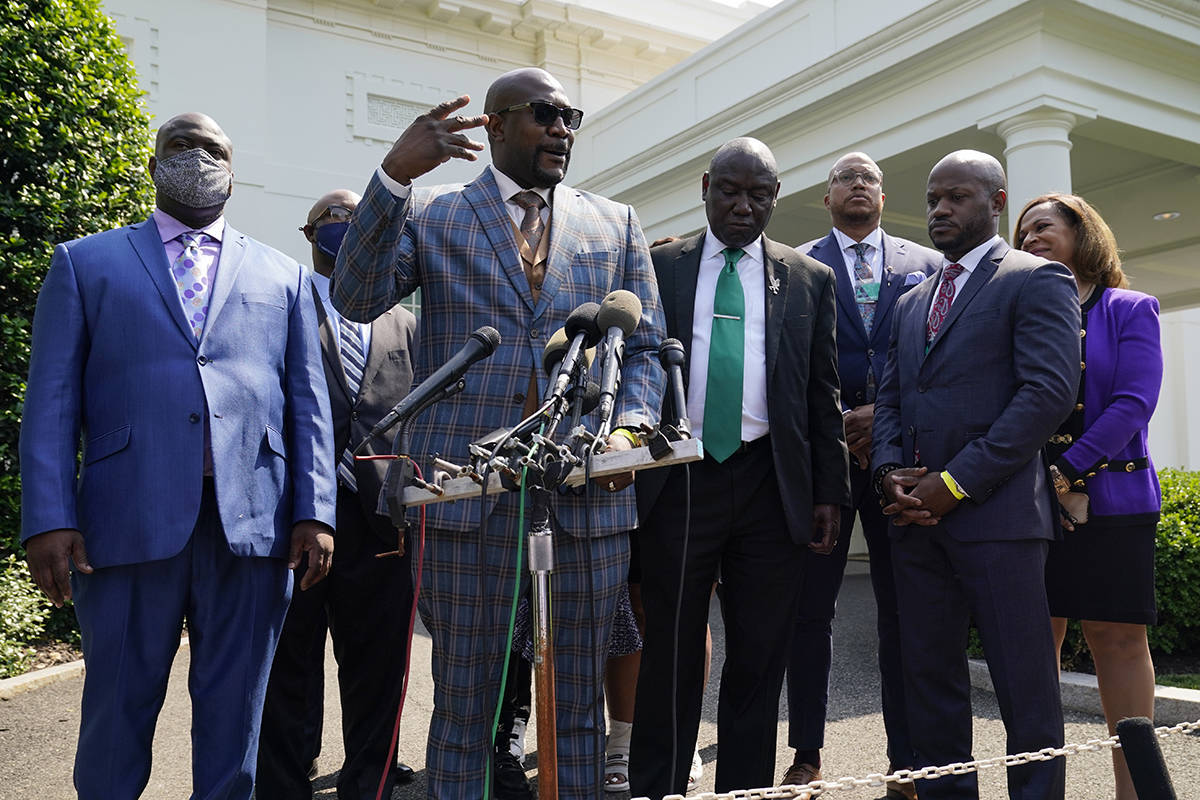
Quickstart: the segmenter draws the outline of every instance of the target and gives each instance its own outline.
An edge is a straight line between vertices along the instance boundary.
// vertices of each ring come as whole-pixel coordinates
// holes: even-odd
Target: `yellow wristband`
[[[956,500],[962,500],[967,496],[952,476],[948,472],[943,470],[939,473],[943,481]]]
[[[626,428],[618,427],[613,430],[612,433],[620,435],[628,441],[632,447],[639,447],[641,444],[636,435],[631,431]]]

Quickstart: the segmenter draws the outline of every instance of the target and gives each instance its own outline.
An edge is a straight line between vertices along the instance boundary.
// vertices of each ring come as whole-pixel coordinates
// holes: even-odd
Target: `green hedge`
[[[150,153],[150,120],[142,105],[135,73],[111,21],[101,10],[99,0],[0,0],[0,409],[0,678],[19,670],[29,642],[71,624],[71,612],[53,611],[38,595],[18,562],[20,489],[17,447],[28,364],[31,322],[38,290],[47,271],[55,244],[144,219],[151,211],[153,194],[146,167]]]
[[[1156,534],[1155,577],[1158,624],[1148,628],[1148,639],[1152,653],[1170,655],[1200,655],[1200,473],[1163,468],[1159,473],[1163,497],[1162,511]],[[1079,622],[1071,621],[1062,650],[1063,670],[1090,672],[1094,669]],[[971,630],[968,650],[972,657],[982,657],[983,651],[976,631]]]

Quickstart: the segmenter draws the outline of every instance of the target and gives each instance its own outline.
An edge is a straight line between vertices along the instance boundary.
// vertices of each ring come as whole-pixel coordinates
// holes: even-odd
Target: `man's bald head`
[[[490,113],[537,98],[538,94],[550,95],[556,93],[566,94],[561,83],[545,70],[538,68],[529,67],[515,69],[503,74],[493,81],[488,90],[485,100],[484,109],[485,113]]]
[[[324,214],[330,207],[335,205],[343,207],[351,211],[355,210],[361,199],[360,195],[348,189],[338,189],[327,193],[317,200],[311,208],[307,217],[307,224],[311,225]]]
[[[713,156],[709,169],[702,177],[702,197],[705,201],[707,218],[712,232],[727,248],[743,248],[760,237],[772,214],[779,190],[778,171],[774,155],[766,145],[757,139],[742,137],[730,141],[721,146]]]
[[[882,171],[874,160],[864,152],[854,151],[845,154],[838,158],[831,168],[828,177],[828,183],[832,184],[836,175],[843,170],[849,168],[865,168],[870,169],[882,179]]]
[[[771,150],[760,140],[750,137],[740,137],[731,140],[719,147],[709,164],[709,175],[726,167],[731,160],[740,160],[748,162],[756,162],[758,166],[767,171],[777,180],[778,172],[776,160]]]
[[[169,119],[160,126],[156,134],[155,147],[155,155],[161,158],[171,154],[163,151],[168,147],[173,137],[185,136],[200,142],[218,144],[225,150],[225,156],[222,160],[231,163],[233,147],[232,141],[212,118],[200,112],[185,112]]]
[[[950,153],[939,161],[930,172],[927,187],[927,217],[929,234],[933,244],[954,262],[997,234],[999,217],[1004,210],[1007,198],[1005,175],[999,161],[988,154],[972,150],[961,150]]]

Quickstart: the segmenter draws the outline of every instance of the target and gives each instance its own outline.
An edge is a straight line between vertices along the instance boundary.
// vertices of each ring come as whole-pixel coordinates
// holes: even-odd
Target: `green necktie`
[[[711,331],[703,424],[704,450],[718,462],[722,462],[734,453],[741,444],[744,348],[744,294],[735,265],[745,252],[737,248],[724,248],[725,263],[717,280],[714,298],[714,312]]]

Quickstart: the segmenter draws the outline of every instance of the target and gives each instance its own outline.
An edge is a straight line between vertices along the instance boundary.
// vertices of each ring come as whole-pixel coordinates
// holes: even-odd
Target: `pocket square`
[[[904,286],[909,287],[915,286],[925,280],[927,276],[924,272],[910,272],[905,275]]]

